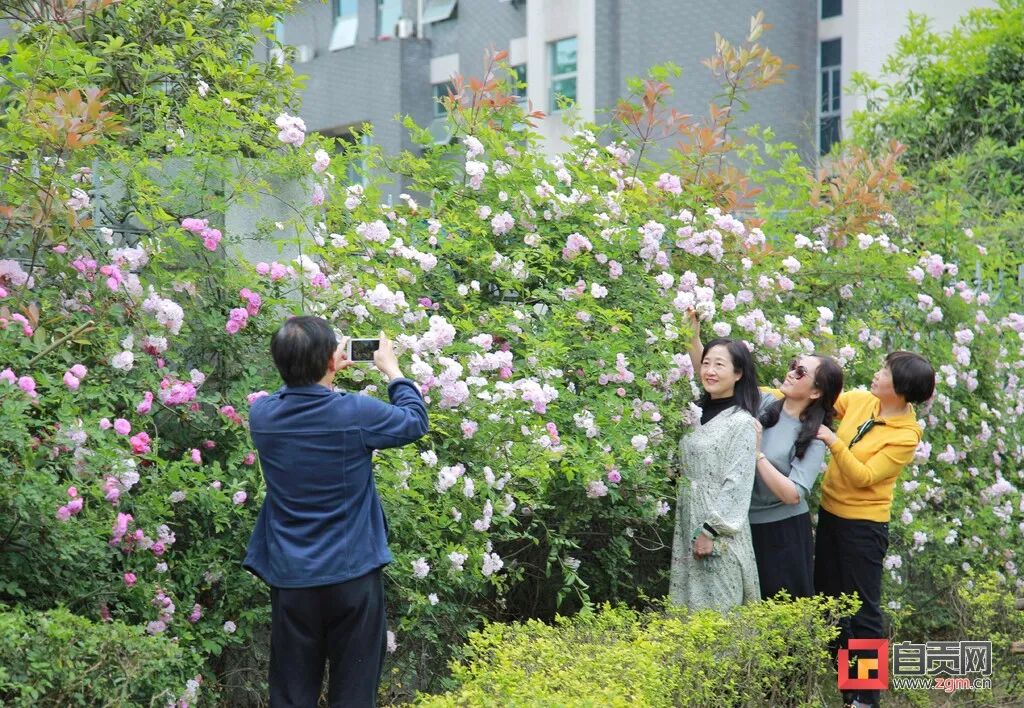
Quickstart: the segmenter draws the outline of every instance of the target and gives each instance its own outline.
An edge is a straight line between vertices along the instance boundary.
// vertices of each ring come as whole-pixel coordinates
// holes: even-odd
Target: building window
[[[336,19],[346,18],[358,15],[358,0],[333,0],[334,18]]]
[[[329,49],[333,51],[355,46],[358,28],[358,0],[332,0],[334,23]]]
[[[450,93],[454,93],[454,86],[452,82],[449,81],[432,85],[434,104],[433,115],[435,119],[440,118],[445,118],[447,114],[445,102]]]
[[[393,37],[397,35],[396,28],[399,20],[402,15],[402,4],[401,0],[377,0],[377,37]]]
[[[450,81],[432,84],[432,93],[434,102],[433,111],[433,118],[428,129],[435,145],[447,145],[451,143],[452,139],[451,129],[447,115],[446,100],[454,91],[454,84]]]
[[[572,37],[554,42],[549,45],[551,57],[549,107],[552,112],[558,110],[558,99],[561,97],[571,102],[575,102],[577,97],[577,37]]]
[[[821,0],[821,18],[824,19],[842,15],[842,0]]]
[[[368,182],[366,171],[366,161],[364,157],[360,159],[351,159],[348,163],[346,173],[346,177],[349,185],[361,185],[366,186]],[[369,148],[372,144],[372,140],[370,135],[364,132],[359,134],[353,133],[343,135],[339,141],[339,153],[343,153],[345,148],[343,144],[353,147],[360,144],[364,149]]]
[[[526,85],[527,77],[527,68],[526,64],[521,64],[510,67],[509,73],[509,95],[513,97],[517,102],[525,102],[527,99],[527,89]]]
[[[819,128],[819,148],[822,155],[828,154],[841,137],[841,38],[821,42],[820,47],[821,64]]]
[[[424,25],[445,20],[452,18],[455,12],[457,0],[425,0],[423,6],[421,21]]]
[[[366,123],[350,126],[326,129],[318,132],[325,137],[334,139],[334,152],[337,162],[346,161],[346,185],[352,185],[359,184],[365,186],[367,182],[367,163],[364,154],[359,154],[355,151],[361,147],[364,151],[372,146],[372,138],[370,134],[370,125]]]

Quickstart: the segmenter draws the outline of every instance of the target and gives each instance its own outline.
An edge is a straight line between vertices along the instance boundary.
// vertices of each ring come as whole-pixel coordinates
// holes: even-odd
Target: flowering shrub
[[[36,613],[4,607],[0,614],[0,701],[9,706],[61,705],[66,706],[106,705],[143,706],[179,701],[194,702],[202,690],[201,662],[198,657],[164,637],[145,636],[135,627],[118,622],[96,623],[62,608]]]
[[[656,68],[605,126],[577,125],[566,153],[549,160],[499,75],[501,56],[491,57],[487,81],[457,81],[447,105],[456,143],[434,148],[423,130],[407,125],[424,150],[395,157],[358,144],[340,155],[294,117],[295,87],[287,67],[238,62],[252,52],[253,24],[266,34],[289,3],[250,0],[177,10],[177,26],[143,0],[74,3],[85,15],[40,21],[10,44],[13,60],[0,67],[12,129],[0,152],[10,178],[0,183],[0,211],[9,232],[0,273],[0,601],[40,612],[60,603],[95,622],[126,622],[155,637],[170,637],[203,660],[203,695],[236,704],[247,697],[223,693],[229,671],[260,693],[268,593],[239,566],[264,489],[246,428],[248,404],[280,385],[266,353],[269,335],[288,311],[320,313],[356,337],[387,330],[431,407],[432,434],[416,446],[379,454],[375,462],[396,560],[386,571],[390,615],[388,689],[395,698],[439,684],[441,659],[484,618],[548,616],[598,600],[628,601],[664,594],[673,518],[675,443],[693,419],[694,374],[684,348],[690,307],[717,333],[748,340],[768,381],[794,352],[834,351],[853,385],[864,384],[887,349],[912,346],[942,370],[938,396],[920,412],[928,430],[918,464],[907,473],[896,507],[890,596],[906,613],[943,581],[932,567],[992,569],[1012,585],[1021,530],[1020,367],[1024,319],[1012,301],[992,299],[926,238],[891,215],[893,199],[906,189],[895,168],[899,147],[879,156],[853,151],[826,175],[810,175],[787,147],[725,129],[746,93],[773,84],[785,67],[759,43],[759,18],[739,51],[723,39],[710,65],[731,87],[729,110],[712,110],[709,124],[683,121],[662,108],[672,67]],[[276,191],[280,182],[302,186],[289,219],[230,230],[223,214]],[[238,253],[240,243],[277,237],[291,250],[277,261],[248,264]],[[384,383],[365,367],[345,370],[344,386],[380,397]],[[665,125],[681,140],[662,165],[642,159]],[[382,170],[395,170],[410,187],[396,205],[382,205]],[[167,50],[176,62],[170,85],[155,91],[146,76]],[[944,621],[942,610],[904,616],[904,626]],[[367,185],[345,184],[349,166],[365,165]],[[96,67],[91,80],[115,90],[85,88],[76,66]],[[729,164],[738,155],[751,165],[747,175]]]

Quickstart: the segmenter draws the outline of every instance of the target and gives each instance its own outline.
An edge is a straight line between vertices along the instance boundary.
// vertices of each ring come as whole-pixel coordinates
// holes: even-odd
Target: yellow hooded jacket
[[[848,519],[889,522],[894,488],[899,473],[913,458],[923,434],[912,406],[906,414],[879,419],[880,400],[868,391],[854,390],[840,394],[835,407],[840,422],[836,441],[830,446],[831,458],[822,482],[821,506],[834,515]],[[875,424],[851,446],[861,426],[873,419]]]

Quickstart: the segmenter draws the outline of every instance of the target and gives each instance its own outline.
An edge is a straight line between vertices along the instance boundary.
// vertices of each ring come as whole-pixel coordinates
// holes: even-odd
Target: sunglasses
[[[795,359],[790,362],[789,371],[793,373],[796,380],[800,380],[809,374],[807,368],[802,365],[798,364],[798,360]]]

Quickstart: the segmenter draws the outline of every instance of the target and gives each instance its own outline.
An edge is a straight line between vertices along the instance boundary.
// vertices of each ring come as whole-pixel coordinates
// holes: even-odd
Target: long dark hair
[[[833,358],[816,353],[812,355],[819,361],[814,377],[814,385],[821,394],[817,399],[813,399],[800,414],[801,427],[794,446],[796,458],[802,459],[811,442],[815,439],[820,425],[831,428],[835,413],[834,405],[843,388],[843,373],[841,367]],[[758,416],[764,430],[772,427],[778,422],[785,399],[779,399]]]
[[[736,383],[734,389],[734,395],[737,406],[756,417],[760,401],[760,395],[758,387],[756,371],[752,355],[746,344],[740,341],[728,338],[718,338],[710,340],[704,347],[700,362],[703,362],[708,352],[715,346],[725,346],[729,352],[735,372],[743,375]],[[711,399],[708,393],[704,391],[698,403],[701,407],[705,407]]]

